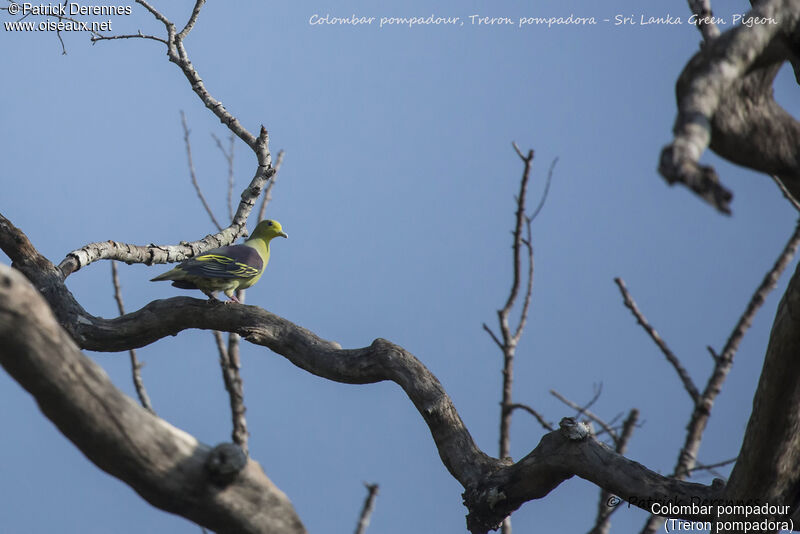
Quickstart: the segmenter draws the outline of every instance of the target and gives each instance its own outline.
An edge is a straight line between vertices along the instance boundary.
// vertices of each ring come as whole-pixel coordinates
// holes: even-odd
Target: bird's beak
[[[286,232],[283,232],[283,231],[279,233],[278,236],[285,237],[283,238],[288,238],[288,234],[284,233]]]

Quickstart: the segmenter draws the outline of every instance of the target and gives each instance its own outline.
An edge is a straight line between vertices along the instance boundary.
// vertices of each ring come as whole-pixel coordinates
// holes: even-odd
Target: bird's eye
[[[267,226],[272,226],[273,222],[272,224],[272,221],[268,221]]]

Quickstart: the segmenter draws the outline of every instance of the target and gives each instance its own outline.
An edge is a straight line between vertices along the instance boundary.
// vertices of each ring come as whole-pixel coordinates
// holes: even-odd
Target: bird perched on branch
[[[277,236],[288,238],[278,221],[264,220],[258,224],[249,239],[242,244],[216,248],[182,262],[174,268],[152,279],[151,281],[171,280],[173,286],[183,289],[198,289],[216,301],[216,292],[221,291],[233,301],[240,302],[234,294],[235,290],[249,288],[258,281],[266,268],[270,257],[270,241]]]

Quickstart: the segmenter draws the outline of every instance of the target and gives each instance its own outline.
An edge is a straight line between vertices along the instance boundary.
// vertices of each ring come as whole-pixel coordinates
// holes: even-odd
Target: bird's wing
[[[243,278],[248,278],[258,275],[263,267],[263,260],[254,248],[243,245],[235,245],[215,249],[190,259],[180,264],[179,269],[187,274],[207,278],[220,278],[224,279]]]

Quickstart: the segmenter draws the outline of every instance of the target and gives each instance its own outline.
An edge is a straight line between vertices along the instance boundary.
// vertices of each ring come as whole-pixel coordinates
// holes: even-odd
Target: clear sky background
[[[532,313],[517,355],[515,400],[532,405],[553,422],[575,413],[550,396],[550,388],[583,403],[600,383],[604,391],[592,410],[608,419],[637,406],[644,422],[630,441],[628,456],[661,473],[672,472],[692,406],[673,370],[623,306],[613,278],[622,276],[641,308],[701,385],[713,365],[705,347],[721,348],[748,300],[793,231],[797,216],[771,180],[704,154],[734,194],[733,217],[723,217],[682,188],[669,188],[656,172],[660,150],[670,139],[675,114],[674,81],[701,41],[684,1],[557,1],[325,2],[271,2],[208,2],[185,46],[206,87],[252,132],[267,126],[273,153],[287,151],[267,216],[280,221],[291,238],[275,243],[268,271],[246,300],[348,347],[362,347],[382,336],[411,350],[440,379],[479,446],[496,456],[502,358],[480,324],[493,324],[509,289],[514,199],[523,167],[510,142],[536,150],[530,207],[538,201],[552,159],[559,158],[547,204],[533,226],[536,270]],[[141,245],[195,240],[215,231],[189,183],[179,112],[185,111],[190,127],[198,177],[219,218],[225,219],[226,165],[210,134],[229,135],[193,92],[158,42],[134,40],[90,44],[86,34],[63,34],[66,56],[54,32],[0,32],[2,79],[0,209],[54,263],[88,242],[112,239]],[[310,375],[263,348],[243,344],[243,372],[252,455],[292,501],[310,533],[352,532],[365,494],[363,481],[381,484],[369,533],[466,532],[460,485],[445,471],[423,419],[393,383],[359,386],[336,384]],[[96,468],[41,415],[28,393],[0,372],[0,531],[12,533],[199,533],[198,526],[149,506],[125,485]],[[210,332],[188,331],[141,350],[144,380],[159,416],[210,444],[230,440],[229,409]],[[709,464],[736,456],[748,418],[770,327],[788,272],[756,319],[715,408],[698,460]],[[599,489],[576,477],[513,515],[515,532],[585,532],[594,520]],[[69,277],[68,286],[88,311],[104,317],[116,316],[108,262],[98,262]],[[454,27],[311,26],[311,15],[355,15],[379,17],[448,16],[467,22]],[[186,292],[147,281],[168,267],[119,266],[127,309]],[[596,16],[595,26],[472,26],[469,15],[496,17]],[[518,460],[536,446],[543,431],[529,416],[517,412],[512,429],[512,455]],[[132,16],[111,17],[113,33],[165,33],[145,10],[132,3]],[[120,388],[133,395],[127,354],[92,354]],[[255,158],[240,141],[236,146],[236,196],[254,175]],[[790,70],[782,70],[775,96],[797,117],[800,98]],[[680,16],[683,24],[614,26],[616,16]],[[623,508],[613,518],[615,532],[637,531],[647,514]],[[183,25],[193,3],[154,1],[173,20]],[[749,9],[746,1],[716,2],[715,14],[726,19]]]

